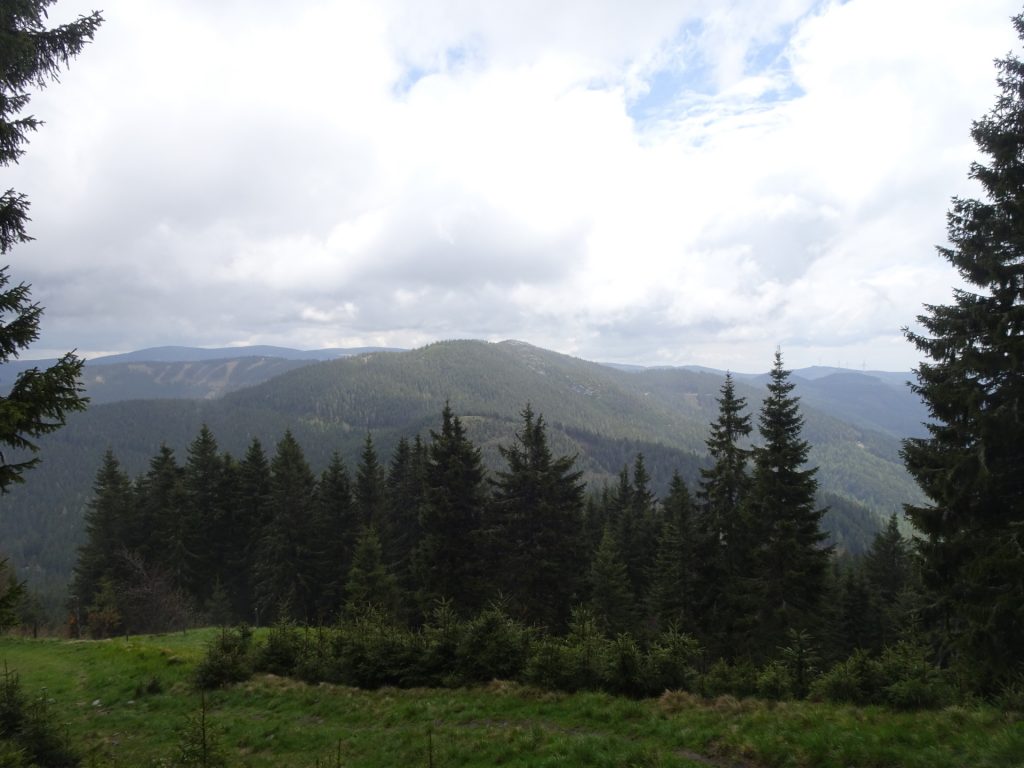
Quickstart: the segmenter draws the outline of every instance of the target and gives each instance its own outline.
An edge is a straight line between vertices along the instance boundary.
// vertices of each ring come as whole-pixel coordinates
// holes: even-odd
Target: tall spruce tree
[[[697,569],[694,608],[706,643],[714,650],[730,657],[742,650],[738,638],[749,630],[753,615],[753,551],[754,541],[746,504],[750,483],[748,464],[751,451],[743,445],[753,429],[745,398],[737,396],[732,376],[728,372],[720,390],[718,418],[711,425],[706,443],[712,464],[701,471],[695,527]]]
[[[589,574],[590,606],[599,625],[604,632],[613,634],[634,631],[637,620],[637,608],[635,596],[614,530],[610,526],[606,526],[600,543],[593,559]]]
[[[282,618],[286,619],[311,620],[315,618],[315,571],[316,561],[312,529],[315,480],[300,446],[289,430],[279,442],[270,466],[271,472],[269,503],[269,520],[263,531],[254,572],[256,606],[261,620]]]
[[[368,432],[364,440],[364,445],[356,471],[353,493],[355,505],[361,526],[373,526],[379,530],[385,503],[385,472],[379,461],[372,439],[372,435]]]
[[[441,433],[432,431],[425,474],[427,496],[421,519],[422,536],[415,554],[415,567],[421,608],[426,615],[439,600],[448,599],[455,610],[465,614],[479,609],[485,592],[481,524],[486,498],[483,467],[479,449],[470,441],[460,420],[447,402],[442,413]]]
[[[387,567],[383,559],[381,544],[374,528],[370,526],[362,529],[353,554],[351,565],[345,583],[346,602],[345,610],[351,617],[369,609],[374,609],[393,619],[399,613],[399,592],[397,580]]]
[[[388,533],[381,539],[386,563],[390,564],[403,591],[410,592],[414,589],[412,573],[412,555],[420,539],[420,518],[426,502],[425,470],[427,457],[426,447],[418,434],[412,442],[403,437],[399,440],[390,463],[386,484],[385,522],[380,528]]]
[[[217,442],[207,425],[203,424],[198,435],[189,446],[182,479],[182,486],[185,503],[183,513],[190,529],[185,533],[191,538],[185,552],[187,558],[185,563],[187,591],[201,603],[210,596],[215,585],[225,580],[226,546],[229,536],[227,528],[228,501],[225,497],[224,474],[224,462],[218,451]]]
[[[578,594],[583,558],[582,519],[584,487],[573,456],[554,457],[548,445],[543,416],[535,416],[528,403],[521,414],[523,422],[511,445],[498,448],[508,467],[491,480],[492,501],[489,507],[491,550],[495,555],[492,576],[510,602],[510,609],[522,619],[557,630],[567,625],[574,597]]]
[[[236,482],[231,501],[238,539],[232,551],[234,558],[229,566],[233,572],[229,590],[233,600],[235,615],[245,620],[258,622],[254,609],[255,600],[253,572],[257,561],[260,542],[270,518],[270,466],[261,442],[257,438],[253,438],[235,474]]]
[[[93,494],[84,517],[86,541],[80,548],[71,588],[73,602],[82,612],[95,601],[104,584],[111,584],[122,579],[124,574],[123,554],[127,543],[124,538],[134,511],[134,491],[130,480],[111,450],[107,449],[93,484]]]
[[[347,468],[339,453],[334,452],[327,468],[322,474],[317,486],[315,524],[316,540],[313,548],[316,559],[318,590],[318,612],[325,617],[336,616],[345,604],[345,579],[352,565],[352,558],[362,526],[352,498],[352,488]]]
[[[968,668],[983,690],[1024,670],[1024,469],[1024,216],[1024,61],[1012,54],[997,62],[999,94],[991,112],[973,124],[971,135],[987,161],[972,163],[968,177],[980,183],[985,199],[955,198],[947,217],[947,234],[951,247],[938,249],[968,287],[955,290],[952,305],[928,305],[918,319],[924,331],[906,330],[907,338],[929,359],[917,368],[916,391],[930,407],[929,437],[904,441],[903,455],[908,469],[931,502],[906,509],[919,534],[924,579],[937,623],[950,648]],[[1012,19],[1018,36],[1024,41],[1024,13]]]
[[[671,626],[689,631],[694,629],[695,578],[697,565],[694,530],[694,510],[692,498],[686,485],[677,471],[673,474],[668,494],[663,503],[664,518],[657,542],[649,601],[650,613],[662,629]]]
[[[757,540],[755,556],[759,581],[759,648],[766,651],[782,644],[788,630],[804,630],[812,625],[822,596],[831,548],[824,546],[825,535],[819,527],[825,510],[816,507],[816,468],[805,468],[810,446],[802,437],[803,419],[799,411],[799,399],[791,394],[794,386],[783,366],[781,351],[776,352],[758,422],[761,444],[753,450],[754,464],[749,500],[749,518]]]
[[[39,128],[41,121],[31,115],[20,116],[30,101],[29,87],[42,88],[58,78],[60,70],[91,41],[103,20],[97,11],[60,27],[46,28],[47,9],[55,0],[20,0],[0,4],[0,166],[6,167],[18,162],[30,134]],[[22,482],[22,474],[38,463],[36,439],[62,426],[69,413],[84,409],[87,402],[78,381],[83,361],[70,352],[44,371],[34,366],[18,374],[6,394],[0,395],[0,445],[19,453],[6,454],[0,449],[0,495],[12,484]],[[6,265],[0,268],[0,365],[18,356],[38,339],[42,308],[31,300],[29,285],[21,284],[11,287]],[[26,196],[10,188],[0,194],[0,257],[5,257],[13,246],[33,239],[26,232],[29,204]]]
[[[149,469],[139,484],[139,493],[135,518],[140,529],[140,553],[145,560],[166,570],[175,582],[174,586],[180,588],[184,586],[175,575],[175,566],[186,559],[191,534],[187,529],[189,521],[182,515],[184,504],[182,481],[182,470],[178,465],[173,450],[164,444],[150,462]]]

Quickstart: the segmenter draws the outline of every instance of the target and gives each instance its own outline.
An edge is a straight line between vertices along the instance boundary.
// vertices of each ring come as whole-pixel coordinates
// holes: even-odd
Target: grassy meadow
[[[667,692],[659,698],[635,701],[600,693],[560,694],[497,681],[476,689],[361,690],[329,685],[311,685],[266,675],[231,688],[206,694],[206,731],[229,766],[505,766],[891,766],[1002,768],[1024,765],[1024,717],[983,706],[950,708],[933,712],[907,712],[801,702],[776,703],[723,697],[706,701],[685,693]],[[44,699],[88,766],[176,766],[184,746],[195,742],[202,713],[201,698],[190,681],[194,668],[217,629],[97,641],[32,640],[0,637],[0,664],[19,674],[26,695]]]

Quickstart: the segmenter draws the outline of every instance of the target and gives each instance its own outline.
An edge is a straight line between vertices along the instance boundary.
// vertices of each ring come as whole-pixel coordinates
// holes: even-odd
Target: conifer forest
[[[655,366],[593,362],[514,341],[448,340],[409,321],[410,334],[435,340],[414,350],[356,344],[392,342],[388,333],[338,334],[353,346],[220,358],[222,349],[163,347],[86,361],[74,350],[45,361],[20,360],[40,339],[43,309],[10,265],[0,271],[0,767],[277,765],[279,752],[330,765],[422,764],[779,766],[1024,765],[1024,96],[1024,60],[1012,53],[996,60],[996,101],[969,129],[978,156],[966,173],[975,196],[953,196],[939,257],[956,282],[950,301],[905,308],[908,325],[889,334],[920,358],[912,374],[814,365],[798,384],[778,345],[768,374],[735,374],[695,365]],[[17,165],[41,121],[25,112],[32,94],[57,80],[104,23],[100,11],[49,26],[46,0],[0,0],[0,167]],[[445,246],[413,248],[417,289],[380,289],[401,305],[459,293],[430,283],[460,236],[474,243],[507,225],[501,211],[463,231],[434,222]],[[357,250],[389,226],[412,228],[380,252],[397,253],[418,237],[415,218],[362,209],[321,239]],[[416,107],[418,82],[482,64],[460,48],[448,48],[439,73],[414,67],[387,88],[394,109]],[[12,188],[0,195],[0,256],[28,246],[29,199]],[[489,276],[469,302],[483,316],[520,313],[497,305],[502,291],[544,298],[544,285]],[[321,327],[358,321],[357,302],[332,296],[329,311],[297,298],[282,315]],[[77,275],[58,277],[45,271],[74,298],[65,327],[101,311]],[[609,340],[635,339],[631,311],[597,314]],[[207,715],[232,710],[230,749],[220,751]],[[756,295],[775,315],[789,312],[770,274]],[[303,233],[249,247],[254,252],[303,247],[318,239]],[[821,34],[826,15],[857,0],[807,11],[801,31]],[[730,232],[722,249],[753,275],[760,268]],[[727,322],[696,315],[689,330],[725,339]],[[549,244],[511,241],[556,273]],[[221,290],[253,266],[240,256],[223,267]],[[175,241],[170,213],[140,244]],[[690,298],[665,300],[667,316],[688,315]],[[200,704],[181,727],[166,724],[194,699]],[[353,270],[351,282],[376,286],[377,272]],[[325,717],[349,732],[325,742]],[[822,321],[843,314],[816,295]],[[329,187],[330,166],[302,182]],[[1011,20],[1018,46],[1024,41],[1024,12]],[[316,271],[334,275],[329,257],[318,252]],[[798,98],[796,80],[771,98]],[[93,115],[81,124],[99,133],[105,121]],[[291,264],[267,280],[289,283]],[[588,100],[604,81],[589,73]]]

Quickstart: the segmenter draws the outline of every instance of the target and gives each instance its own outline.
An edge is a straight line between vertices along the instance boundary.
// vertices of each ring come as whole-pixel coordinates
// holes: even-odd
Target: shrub
[[[866,651],[858,649],[847,659],[839,662],[811,684],[810,697],[815,700],[839,703],[866,704],[872,699],[869,693],[873,676],[871,661]]]
[[[793,678],[787,665],[779,661],[772,661],[762,668],[756,679],[756,687],[758,696],[769,699],[779,700],[791,698],[794,691]]]
[[[286,622],[279,622],[272,627],[264,643],[259,646],[254,656],[254,670],[284,676],[291,675],[295,670],[302,651],[302,639],[299,635],[294,625]]]
[[[5,670],[0,677],[0,765],[16,768],[22,766],[79,766],[80,760],[66,740],[62,737],[45,698],[41,696],[31,702],[25,698],[17,674]]]
[[[467,623],[457,646],[456,655],[459,674],[464,682],[483,682],[495,679],[515,679],[521,675],[526,666],[529,649],[529,630],[521,624],[508,616],[500,606],[494,605],[484,611]]]
[[[953,691],[944,672],[929,661],[926,649],[919,645],[906,642],[884,649],[880,657],[872,659],[863,650],[858,650],[849,658],[835,665],[812,685],[811,692],[814,698],[830,701],[860,704],[885,704],[900,709],[935,708],[943,706],[951,701]]]
[[[904,709],[935,708],[944,706],[952,701],[952,689],[947,680],[944,672],[929,661],[927,650],[922,646],[907,642],[885,648],[875,664],[877,682],[884,702],[894,707]]]
[[[699,643],[692,636],[679,632],[674,626],[657,635],[648,653],[646,687],[650,693],[655,694],[667,690],[693,690],[697,687],[698,676],[694,663],[701,651]]]
[[[633,696],[644,695],[644,681],[647,661],[636,642],[629,634],[621,633],[610,643],[605,679],[605,685],[610,692]]]
[[[422,651],[418,664],[410,672],[420,677],[422,684],[435,686],[455,684],[454,673],[457,649],[464,630],[464,624],[460,621],[449,600],[440,600],[435,607],[421,635]]]
[[[729,695],[738,697],[753,696],[757,690],[757,671],[753,664],[747,660],[737,661],[731,664],[723,659],[719,659],[699,680],[699,690],[706,698],[714,698],[724,695]]]
[[[542,688],[561,690],[574,690],[570,649],[564,641],[554,638],[545,637],[531,644],[531,652],[524,671],[524,677],[527,682]]]
[[[413,649],[419,650],[423,646],[414,642],[410,632],[395,625],[388,614],[376,608],[371,608],[341,627],[335,641],[334,653],[340,682],[364,688],[376,688],[386,685],[407,685],[418,677],[417,661]]]
[[[577,607],[572,613],[568,635],[563,642],[563,651],[566,668],[566,690],[597,690],[603,686],[611,652],[611,645],[600,629],[597,618],[589,608]]]
[[[195,672],[195,684],[202,690],[214,689],[249,679],[253,670],[251,632],[246,626],[235,630],[224,629],[219,636],[209,644],[205,656],[198,665]]]
[[[1024,712],[1024,674],[1018,674],[1005,683],[995,701],[996,706],[1008,712]]]

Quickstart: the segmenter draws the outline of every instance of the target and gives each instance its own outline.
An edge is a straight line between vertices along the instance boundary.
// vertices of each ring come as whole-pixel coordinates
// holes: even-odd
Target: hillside
[[[239,456],[254,436],[271,448],[287,428],[292,430],[317,472],[325,466],[332,451],[339,450],[352,467],[366,433],[371,430],[381,455],[386,458],[399,437],[435,429],[443,403],[448,399],[493,468],[500,462],[497,446],[509,440],[527,401],[548,421],[553,450],[578,454],[578,463],[593,488],[609,480],[639,451],[643,451],[657,491],[662,491],[676,468],[693,487],[699,476],[707,427],[717,413],[718,375],[681,369],[650,369],[628,372],[514,342],[452,341],[410,351],[359,355],[299,367],[216,399],[138,400],[99,404],[72,418],[66,428],[45,439],[42,465],[0,502],[0,540],[23,575],[53,590],[64,586],[81,536],[81,519],[102,454],[109,446],[133,475],[142,472],[164,441],[181,456],[204,422],[209,425],[223,449]],[[899,462],[897,437],[837,418],[807,405],[805,437],[814,445],[810,461],[819,466],[823,501],[834,506],[825,523],[840,543],[854,551],[865,546],[882,518],[920,496]],[[751,384],[737,385],[753,412],[759,405],[762,390]],[[234,364],[234,371],[264,372],[277,363]],[[221,363],[211,363],[210,381],[219,381],[214,372]]]
[[[207,694],[204,721],[211,751],[229,766],[292,768],[342,765],[367,768],[407,766],[661,766],[671,768],[814,765],[829,768],[858,765],[940,768],[1018,765],[1024,739],[1020,716],[988,706],[956,706],[933,712],[903,712],[885,708],[789,701],[784,703],[726,696],[708,699],[675,690],[655,699],[635,700],[596,692],[554,693],[503,680],[477,687],[362,690],[339,685],[313,685],[275,675],[260,675],[247,682]],[[212,629],[96,641],[36,641],[0,636],[0,654],[20,679],[24,696],[34,701],[39,691],[46,691],[51,719],[89,765],[145,766],[163,764],[195,740],[202,701],[193,684],[196,667],[220,632]]]

